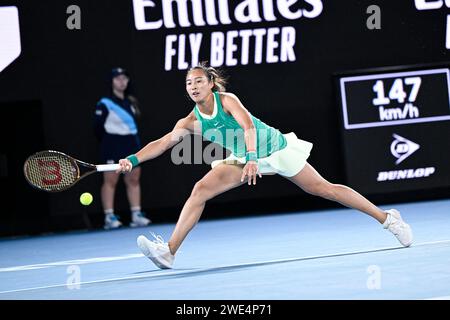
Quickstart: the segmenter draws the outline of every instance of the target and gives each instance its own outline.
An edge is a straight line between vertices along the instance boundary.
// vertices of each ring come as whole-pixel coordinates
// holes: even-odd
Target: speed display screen
[[[449,69],[434,69],[423,71],[390,73],[375,75],[371,75],[343,78],[340,81],[342,100],[344,123],[346,129],[352,129],[405,124],[446,120],[450,120],[449,93]]]
[[[338,80],[341,115],[341,130],[343,141],[345,169],[348,184],[366,193],[377,193],[424,189],[450,186],[450,69],[444,67],[434,68],[410,69],[405,66],[404,70],[398,70],[392,72],[372,70],[366,74],[360,74],[352,76],[340,76]]]

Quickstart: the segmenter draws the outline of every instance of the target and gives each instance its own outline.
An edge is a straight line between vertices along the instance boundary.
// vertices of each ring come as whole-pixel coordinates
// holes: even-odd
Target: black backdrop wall
[[[156,4],[144,8],[145,2],[129,0],[59,1],[1,1],[0,6],[16,6],[19,12],[22,49],[20,56],[0,73],[0,99],[3,121],[1,152],[9,165],[21,166],[27,154],[44,149],[59,150],[88,162],[98,162],[98,145],[93,135],[92,123],[95,104],[107,89],[105,78],[112,67],[121,66],[129,70],[136,93],[141,102],[143,114],[140,124],[140,135],[143,143],[159,138],[170,130],[179,118],[186,116],[193,108],[184,91],[185,66],[191,63],[191,40],[201,39],[198,60],[215,61],[225,69],[231,83],[228,90],[238,95],[244,104],[254,115],[285,133],[293,131],[301,138],[315,143],[309,162],[325,177],[334,182],[347,183],[343,171],[342,146],[339,133],[340,123],[333,74],[357,69],[429,63],[447,63],[450,59],[450,52],[446,47],[446,20],[450,10],[443,5],[439,10],[417,10],[416,3],[425,1],[402,0],[348,1],[311,0],[297,1],[290,7],[283,1],[172,1],[173,15],[165,8],[165,18],[161,1],[146,2]],[[94,203],[87,210],[96,223],[101,224],[100,187],[101,175],[90,176],[68,191],[56,194],[36,196],[25,183],[10,184],[10,179],[23,181],[20,171],[10,171],[2,179],[2,199],[15,200],[8,208],[2,207],[3,235],[75,228],[82,226],[78,196],[86,190],[94,195]],[[174,165],[168,152],[161,157],[143,165],[143,207],[155,221],[174,220],[195,182],[209,170],[208,164]],[[258,213],[332,206],[336,204],[311,198],[282,177],[264,177],[256,187],[242,187],[213,199],[207,207],[206,216]],[[380,203],[450,196],[448,185],[425,192],[365,194]],[[235,37],[236,50],[230,59],[220,62],[220,49],[211,55],[211,41],[216,45],[223,35],[226,44],[231,41],[227,31],[242,32]],[[370,14],[365,12],[370,5],[377,5],[381,10],[381,29],[370,30],[366,24]],[[70,30],[67,26],[69,5],[77,5],[81,11],[81,29]],[[190,27],[183,27],[183,16],[179,18],[177,3],[186,3]],[[122,185],[118,194],[117,204],[125,219],[128,212]],[[250,31],[248,63],[242,57],[244,40],[242,30]],[[137,30],[145,27],[138,18],[150,22],[165,22],[159,29]],[[214,3],[217,23],[213,25],[212,15],[206,16],[205,3]],[[255,40],[258,32],[263,33],[261,62],[256,61],[259,53]],[[26,154],[12,153],[8,145],[26,144]],[[271,58],[267,45],[268,34],[272,34],[277,43]],[[202,19],[192,9],[192,3],[203,4]],[[244,23],[239,15],[240,10],[253,21]],[[227,3],[229,11],[225,12],[219,5]],[[40,118],[32,108],[42,108]],[[48,222],[37,226],[35,221],[43,219]],[[14,138],[12,132],[20,132],[21,138]],[[139,8],[144,9],[145,17],[139,15]],[[171,16],[176,27],[169,27]],[[185,38],[186,48],[179,48]],[[175,54],[167,57],[173,47]],[[227,12],[231,24],[226,23]],[[34,213],[23,216],[23,211]]]

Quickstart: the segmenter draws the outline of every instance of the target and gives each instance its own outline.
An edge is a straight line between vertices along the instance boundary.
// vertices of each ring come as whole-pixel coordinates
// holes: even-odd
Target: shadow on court
[[[316,256],[293,258],[259,262],[244,264],[223,266],[207,268],[198,268],[174,269],[168,270],[163,273],[158,273],[162,270],[152,270],[136,272],[132,274],[147,274],[152,278],[162,279],[173,278],[182,278],[199,276],[222,273],[226,273],[259,267],[265,266],[276,265],[295,262],[323,259],[338,257],[359,255],[378,252],[407,249],[403,247],[390,247],[388,248],[381,248],[377,249],[353,252],[348,252],[324,255]]]

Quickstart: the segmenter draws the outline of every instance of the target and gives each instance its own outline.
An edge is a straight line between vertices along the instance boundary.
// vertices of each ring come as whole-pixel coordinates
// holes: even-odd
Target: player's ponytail
[[[225,92],[226,90],[227,80],[223,73],[223,71],[210,66],[208,66],[206,61],[202,62],[201,62],[196,66],[191,68],[188,72],[188,73],[193,70],[199,69],[203,71],[209,80],[210,81],[214,82],[214,87],[211,89],[214,91]]]

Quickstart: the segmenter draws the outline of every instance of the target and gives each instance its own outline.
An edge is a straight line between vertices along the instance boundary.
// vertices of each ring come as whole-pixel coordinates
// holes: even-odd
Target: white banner
[[[19,16],[18,12],[17,7],[12,6],[10,7],[0,7],[0,72],[2,71],[10,64],[20,56],[21,50],[20,30],[19,25]]]

